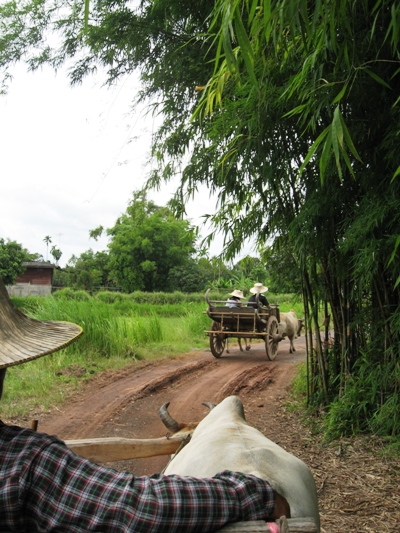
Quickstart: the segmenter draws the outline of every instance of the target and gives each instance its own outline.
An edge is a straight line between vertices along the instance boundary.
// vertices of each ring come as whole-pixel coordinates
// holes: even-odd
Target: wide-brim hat
[[[244,293],[240,290],[235,290],[229,295],[237,298],[245,299],[244,298],[246,297],[242,294]]]
[[[0,369],[19,364],[38,358],[56,351],[67,346],[78,338],[83,332],[82,328],[75,324],[67,322],[45,321],[36,320],[28,317],[14,307],[10,299],[6,288],[0,276]]]
[[[255,283],[254,287],[250,289],[250,292],[253,294],[261,293],[269,291],[268,290],[267,286],[266,288],[262,283]]]

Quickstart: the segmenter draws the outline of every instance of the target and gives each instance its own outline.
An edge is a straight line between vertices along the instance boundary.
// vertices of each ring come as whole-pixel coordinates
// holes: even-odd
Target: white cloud
[[[31,252],[42,254],[46,259],[47,249],[43,237],[50,235],[53,243],[62,251],[61,266],[65,265],[72,255],[78,256],[90,248],[96,251],[107,249],[107,238],[103,237],[97,241],[89,239],[89,231],[101,225],[106,228],[113,226],[119,215],[124,212],[134,190],[142,187],[147,172],[144,166],[149,154],[151,135],[156,126],[154,120],[140,109],[133,110],[131,104],[139,86],[138,81],[134,75],[126,78],[120,85],[110,88],[103,87],[101,76],[86,79],[82,85],[71,88],[64,72],[56,75],[49,68],[27,74],[21,66],[16,69],[7,95],[0,97],[1,190],[0,195],[0,237],[17,241]],[[212,211],[214,206],[206,191],[202,191],[188,207],[189,216],[196,224],[202,214]],[[172,193],[172,188],[164,187],[161,191],[150,195],[158,205],[165,205]],[[214,256],[220,252],[221,241],[217,241],[209,252]]]

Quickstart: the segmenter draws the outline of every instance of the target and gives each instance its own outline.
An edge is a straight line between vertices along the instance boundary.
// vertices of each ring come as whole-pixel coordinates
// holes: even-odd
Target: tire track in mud
[[[166,364],[149,365],[143,370],[133,368],[131,373],[118,379],[113,378],[108,382],[107,377],[103,378],[106,382],[91,384],[74,400],[56,414],[45,418],[40,424],[40,430],[50,434],[54,434],[65,440],[79,438],[85,438],[93,436],[94,432],[113,416],[115,412],[122,410],[130,402],[156,391],[180,376],[191,373],[209,366],[212,362],[203,357],[198,360],[180,361],[171,360]]]

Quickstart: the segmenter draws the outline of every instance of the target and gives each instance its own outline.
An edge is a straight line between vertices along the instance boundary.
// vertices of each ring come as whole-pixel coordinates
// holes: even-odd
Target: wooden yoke
[[[94,462],[99,463],[150,457],[161,455],[167,455],[175,453],[186,436],[176,436],[148,439],[136,439],[112,437],[108,438],[94,438],[88,439],[66,440],[64,444],[75,453]]]

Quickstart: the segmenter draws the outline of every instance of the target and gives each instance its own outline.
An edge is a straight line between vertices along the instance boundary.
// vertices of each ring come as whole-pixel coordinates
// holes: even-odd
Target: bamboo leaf
[[[340,113],[341,124],[343,132],[346,145],[349,149],[353,155],[358,161],[362,162],[361,158],[358,153],[354,145],[351,137],[343,118],[341,114]]]
[[[396,240],[395,246],[390,258],[388,262],[388,265],[390,265],[393,261],[395,258],[397,251],[397,250],[400,245],[400,236],[398,236]],[[398,280],[397,279],[396,285],[398,284]]]
[[[330,158],[330,154],[332,146],[332,126],[328,127],[329,131],[325,141],[320,160],[319,164],[320,168],[320,171],[321,181],[323,181],[324,176],[326,168]],[[339,173],[339,176],[342,177],[340,166],[340,164],[338,169]]]
[[[237,38],[247,70],[253,85],[258,86],[257,78],[256,78],[254,70],[254,59],[253,52],[249,38],[244,27],[242,19],[238,7],[235,12],[234,20]]]
[[[332,124],[332,128],[333,132],[337,138],[337,140],[340,146],[343,147],[343,135],[342,120],[342,116],[340,112],[339,106],[337,106],[334,112],[334,114]]]
[[[342,100],[347,90],[348,85],[347,81],[341,90],[338,94],[334,99],[332,102],[332,105],[337,103],[341,100]]]
[[[340,118],[341,116],[339,106],[337,106],[334,112],[331,131],[331,142],[336,164],[340,178],[342,177],[342,173],[340,161],[340,151],[344,152],[343,147],[343,131]]]
[[[264,29],[265,40],[268,44],[270,38],[271,30],[271,0],[264,0],[264,19],[265,31]]]
[[[299,169],[299,176],[301,175],[304,170],[306,166],[314,155],[319,146],[330,130],[330,126],[329,126],[322,132],[314,142],[310,148],[302,164]]]
[[[400,165],[395,172],[392,178],[391,183],[395,180],[398,175],[400,175]]]
[[[298,106],[297,106],[288,112],[283,115],[285,117],[290,117],[301,113],[307,106],[307,104],[302,104]]]
[[[346,165],[353,178],[355,178],[355,175],[352,167],[351,162],[347,153],[345,149],[343,149],[342,152],[342,156],[346,163]]]
[[[228,30],[224,30],[223,35],[223,45],[225,53],[225,56],[228,68],[231,72],[235,72],[236,70],[236,61],[232,48],[230,36]]]
[[[364,70],[369,76],[380,84],[390,89],[391,89],[390,85],[389,85],[380,77],[375,73],[369,69],[367,68],[364,69]]]

